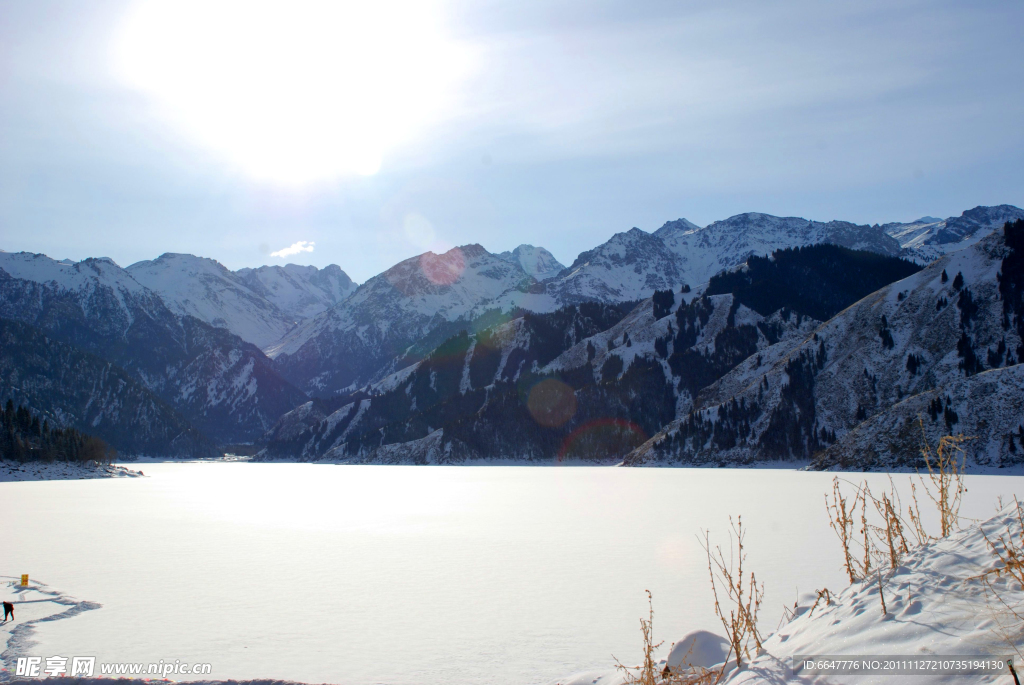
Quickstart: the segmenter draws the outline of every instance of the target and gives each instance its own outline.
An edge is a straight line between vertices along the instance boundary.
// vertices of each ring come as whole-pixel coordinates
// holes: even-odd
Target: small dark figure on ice
[[[7,601],[3,601],[4,617],[4,622],[6,622],[9,615],[11,620],[14,620],[14,611],[13,604]]]

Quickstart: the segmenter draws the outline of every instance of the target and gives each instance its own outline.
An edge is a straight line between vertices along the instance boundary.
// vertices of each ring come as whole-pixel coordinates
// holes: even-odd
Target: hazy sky
[[[123,265],[174,251],[216,258],[231,269],[268,263],[338,264],[360,282],[409,255],[476,241],[496,252],[527,243],[545,246],[567,265],[581,252],[632,226],[650,230],[682,216],[701,225],[746,211],[871,223],[957,214],[978,204],[1024,204],[1024,57],[1019,49],[1024,3],[975,1],[739,2],[464,1],[289,2],[0,0],[0,248],[66,257],[108,256]]]

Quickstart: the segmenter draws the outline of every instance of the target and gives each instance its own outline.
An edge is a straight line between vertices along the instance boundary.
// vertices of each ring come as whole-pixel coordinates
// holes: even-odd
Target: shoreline
[[[87,480],[105,478],[133,478],[144,477],[144,473],[118,464],[84,464],[68,462],[19,462],[7,460],[0,460],[0,483],[63,480]]]

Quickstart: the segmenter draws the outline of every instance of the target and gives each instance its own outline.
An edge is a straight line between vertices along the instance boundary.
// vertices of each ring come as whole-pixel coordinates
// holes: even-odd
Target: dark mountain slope
[[[22,323],[0,318],[0,401],[13,400],[16,405],[24,405],[57,427],[72,428],[100,437],[125,456],[187,457],[194,458],[211,457],[219,455],[216,446],[166,403],[117,366],[48,336],[38,329]]]
[[[23,462],[34,461],[59,461],[109,463],[116,455],[103,440],[70,428],[61,428],[51,425],[49,421],[34,414],[23,406],[16,407],[9,399],[0,414],[0,459]]]
[[[921,267],[912,262],[884,256],[873,252],[857,251],[831,244],[822,244],[775,251],[771,257],[751,257],[742,268],[716,275],[710,279],[705,295],[732,293],[740,303],[765,316],[785,307],[822,321],[832,318],[846,307],[882,287],[919,271]]]

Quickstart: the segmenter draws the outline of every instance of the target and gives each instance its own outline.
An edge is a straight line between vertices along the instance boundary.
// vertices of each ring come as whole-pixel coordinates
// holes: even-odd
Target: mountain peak
[[[654,235],[661,237],[668,233],[685,232],[690,232],[700,230],[700,227],[684,218],[668,221],[655,231]]]
[[[965,211],[958,217],[952,217],[942,220],[927,216],[910,223],[892,223],[884,225],[883,230],[898,241],[905,256],[921,264],[927,263],[951,251],[970,246],[1001,227],[1007,222],[1024,218],[1024,211],[1012,205],[978,206]]]
[[[510,263],[517,264],[528,274],[537,280],[542,281],[555,276],[566,268],[545,248],[526,244],[521,244],[510,252],[508,251],[495,255],[499,258]]]
[[[478,257],[490,254],[483,246],[477,243],[471,243],[453,248],[444,253],[443,256],[447,256],[452,254],[454,250],[459,250],[463,256],[470,257]]]
[[[249,268],[236,270],[236,275],[252,290],[269,301],[294,322],[309,319],[342,302],[355,291],[357,286],[338,265],[332,264],[320,269],[314,266],[289,263],[285,265],[266,265],[253,269]]]

